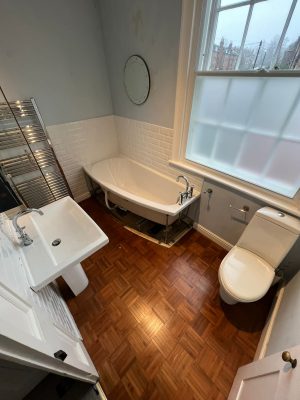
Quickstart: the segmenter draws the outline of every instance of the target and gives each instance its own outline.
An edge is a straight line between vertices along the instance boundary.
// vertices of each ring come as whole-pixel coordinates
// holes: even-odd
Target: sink
[[[80,262],[108,243],[108,238],[105,234],[99,227],[73,199],[69,197],[65,197],[41,208],[44,214],[42,216],[36,213],[27,214],[19,218],[18,222],[20,226],[25,226],[25,231],[34,240],[31,245],[22,247],[22,251],[25,264],[30,285],[33,290],[38,291],[61,275],[76,295],[82,291],[88,284],[87,278],[80,264]]]

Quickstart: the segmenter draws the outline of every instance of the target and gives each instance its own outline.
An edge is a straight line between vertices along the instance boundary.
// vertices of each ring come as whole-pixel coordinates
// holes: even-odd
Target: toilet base
[[[222,286],[220,286],[219,293],[221,298],[225,303],[229,305],[233,305],[238,303],[238,301],[237,301],[228,294],[225,291]]]

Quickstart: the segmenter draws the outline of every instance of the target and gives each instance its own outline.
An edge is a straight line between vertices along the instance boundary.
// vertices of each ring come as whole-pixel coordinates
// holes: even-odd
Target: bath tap
[[[21,239],[22,243],[23,246],[27,246],[33,243],[33,239],[31,239],[29,235],[24,231],[25,227],[20,227],[17,222],[19,217],[20,217],[31,212],[36,212],[42,215],[44,214],[41,210],[33,208],[28,208],[23,211],[18,212],[13,218],[12,221],[14,227],[16,231],[20,236],[19,235],[19,239]]]
[[[177,200],[177,202],[180,204],[178,205],[182,205],[186,199],[191,198],[192,199],[194,186],[189,184],[189,182],[188,178],[182,175],[179,175],[176,179],[176,180],[178,183],[181,177],[185,182],[186,186],[185,192],[179,192],[179,196]]]
[[[189,187],[189,183],[188,178],[182,175],[178,175],[180,176],[177,176],[176,180],[178,183],[181,177],[185,182],[186,186],[186,191],[184,192],[188,192]]]

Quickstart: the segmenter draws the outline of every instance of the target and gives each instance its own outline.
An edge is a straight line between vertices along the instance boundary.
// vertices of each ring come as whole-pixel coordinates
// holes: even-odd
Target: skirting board
[[[193,223],[195,224],[193,225],[194,229],[202,234],[214,242],[219,245],[223,248],[228,251],[232,249],[233,245],[217,235],[201,225],[197,223]]]
[[[99,395],[101,400],[107,400],[107,398],[99,382],[97,382],[96,385],[97,391],[98,389]]]

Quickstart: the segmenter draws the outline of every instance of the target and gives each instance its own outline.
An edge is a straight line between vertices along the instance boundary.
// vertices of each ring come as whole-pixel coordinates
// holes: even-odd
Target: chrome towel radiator
[[[21,202],[25,204],[27,207],[38,208],[68,195],[72,196],[71,192],[65,177],[56,157],[52,147],[51,142],[34,99],[18,101],[8,102],[3,91],[0,86],[0,91],[3,97],[3,101],[0,100],[0,164],[2,177],[7,180]]]

